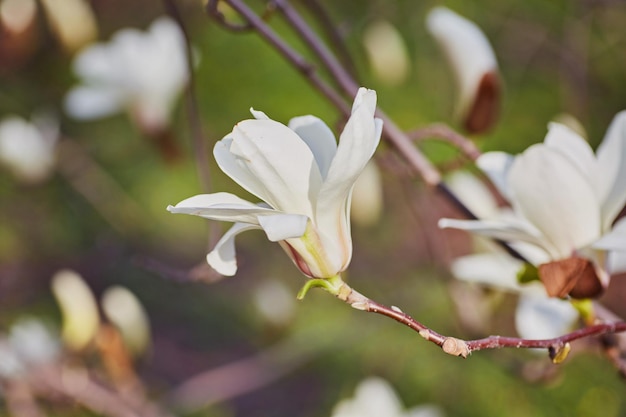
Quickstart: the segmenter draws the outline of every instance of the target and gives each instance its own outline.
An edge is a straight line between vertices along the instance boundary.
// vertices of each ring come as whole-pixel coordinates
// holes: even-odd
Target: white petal
[[[598,241],[594,242],[591,246],[596,249],[622,251],[626,253],[626,217],[617,221],[612,230],[608,233],[602,236]]]
[[[592,149],[588,143],[575,132],[565,125],[557,123],[550,123],[548,133],[543,143],[550,148],[558,151],[570,159],[570,160],[589,181],[598,196],[600,202],[602,198],[599,187],[598,163]]]
[[[451,228],[468,231],[476,234],[506,241],[520,241],[529,243],[541,248],[550,254],[550,247],[546,247],[544,243],[534,230],[526,224],[521,221],[515,221],[514,219],[500,220],[462,220],[443,218],[438,221],[439,228]]]
[[[446,182],[451,190],[463,203],[467,207],[480,219],[487,219],[496,217],[499,213],[499,208],[491,192],[483,182],[475,176],[463,171],[458,171],[447,177]]]
[[[248,230],[257,229],[261,227],[243,223],[235,223],[222,237],[211,252],[206,257],[208,264],[219,273],[225,276],[232,276],[236,273],[237,269],[235,246],[235,238],[238,234]]]
[[[606,189],[602,203],[602,210],[603,226],[605,229],[609,227],[626,202],[626,111],[622,111],[615,116],[607,132],[603,141],[597,149],[597,156],[599,163],[599,167],[602,184]]]
[[[292,238],[301,237],[306,230],[308,219],[306,216],[291,214],[277,214],[269,216],[259,216],[259,223],[265,232],[269,240],[274,242]]]
[[[613,251],[608,254],[608,262],[609,268],[608,266],[609,271],[613,274],[626,273],[626,252],[620,251]]]
[[[302,214],[312,217],[313,213],[312,201],[317,196],[322,182],[320,173],[311,150],[296,133],[282,124],[271,120],[245,120],[236,125],[231,135],[233,141],[229,151],[240,158],[240,162],[265,186],[266,193],[257,196],[265,201],[276,209],[291,213]],[[248,188],[245,183],[240,183],[244,188]],[[243,178],[232,178],[238,182]]]
[[[250,108],[250,111],[254,118],[258,120],[270,120],[270,119],[264,112],[255,110],[254,108]]]
[[[296,132],[312,151],[323,179],[327,177],[328,170],[337,150],[337,143],[334,134],[324,122],[315,116],[308,115],[294,118],[290,120],[288,127]]]
[[[569,302],[555,298],[551,298],[533,295],[521,294],[516,311],[515,322],[518,333],[522,338],[529,339],[548,339],[558,337],[570,331],[575,324],[578,318],[578,312]]]
[[[215,193],[194,196],[182,201],[175,206],[168,206],[168,211],[177,214],[190,214],[213,220],[243,223],[259,226],[265,231],[270,241],[276,241],[303,236],[308,218],[302,215],[286,213],[254,204],[228,193]]]
[[[82,86],[73,88],[65,97],[64,106],[66,113],[75,119],[87,120],[96,119],[108,116],[121,111],[123,108],[126,99],[123,93],[115,89],[100,87],[92,87]]]
[[[352,114],[341,135],[336,155],[332,162],[318,198],[316,214],[317,225],[321,232],[323,238],[328,237],[332,242],[325,242],[325,244],[343,245],[335,250],[345,250],[351,254],[350,225],[348,219],[350,204],[350,193],[357,179],[365,166],[372,156],[380,140],[380,135],[374,116],[376,105],[376,91],[361,88],[357,94],[353,107]]]
[[[487,152],[479,157],[476,161],[476,165],[489,177],[491,181],[498,190],[506,199],[510,200],[510,191],[508,187],[508,175],[515,158],[511,155],[503,152]]]
[[[456,278],[461,280],[494,286],[513,291],[520,291],[521,287],[517,281],[517,274],[523,263],[503,253],[483,253],[464,256],[455,259],[451,266],[451,272]]]
[[[564,258],[570,256],[574,250],[588,245],[596,240],[600,235],[600,207],[596,196],[586,177],[562,154],[539,143],[530,147],[521,155],[516,158],[509,175],[509,184],[513,197],[513,204],[516,212],[520,213],[539,230],[556,251],[557,257]]]

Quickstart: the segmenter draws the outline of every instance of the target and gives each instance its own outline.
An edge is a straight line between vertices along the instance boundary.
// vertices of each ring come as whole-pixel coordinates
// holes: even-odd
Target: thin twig
[[[626,322],[622,321],[602,323],[588,326],[556,338],[548,339],[527,339],[511,337],[493,336],[475,340],[464,340],[453,337],[445,336],[431,329],[396,307],[389,307],[368,298],[349,287],[344,283],[344,287],[340,292],[338,297],[356,309],[382,315],[391,318],[412,329],[425,339],[441,347],[446,353],[466,358],[472,352],[488,349],[513,348],[547,348],[551,355],[557,354],[570,342],[589,337],[617,333],[626,331]]]
[[[168,13],[177,23],[184,37],[185,43],[185,52],[187,67],[189,78],[185,93],[186,98],[188,122],[190,126],[194,156],[196,164],[198,178],[200,182],[203,193],[211,193],[211,177],[210,168],[208,162],[208,154],[206,144],[206,138],[200,116],[196,93],[196,87],[193,54],[193,50],[188,32],[186,26],[174,1],[172,0],[163,0]],[[209,226],[208,239],[208,247],[211,248],[216,244],[220,236],[219,228]]]
[[[302,0],[302,2],[321,25],[322,29],[327,35],[331,44],[335,49],[340,60],[343,66],[352,77],[354,79],[358,79],[356,67],[349,51],[347,47],[343,36],[333,23],[331,17],[318,0]]]
[[[407,133],[407,136],[413,140],[418,141],[429,138],[436,138],[449,143],[462,152],[466,157],[472,161],[476,161],[481,154],[481,152],[475,144],[468,138],[455,131],[445,124],[436,123],[434,124],[425,126]]]

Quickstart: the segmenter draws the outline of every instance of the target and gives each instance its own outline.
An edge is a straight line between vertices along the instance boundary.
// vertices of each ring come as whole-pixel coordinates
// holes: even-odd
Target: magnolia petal
[[[544,243],[532,228],[520,221],[514,221],[513,219],[501,220],[462,220],[443,218],[438,221],[438,227],[443,228],[451,228],[468,231],[476,234],[506,241],[520,241],[529,243],[543,249],[549,254],[552,248],[544,246]]]
[[[214,157],[220,169],[244,189],[254,195],[263,200],[268,198],[269,192],[261,180],[251,172],[247,165],[243,163],[240,158],[235,155],[230,151],[233,141],[232,137],[227,136],[216,143],[213,151]]]
[[[265,232],[269,240],[275,242],[287,239],[300,237],[305,233],[307,225],[308,219],[306,216],[291,214],[276,214],[268,216],[259,216],[259,223]]]
[[[460,280],[493,286],[512,291],[521,291],[521,287],[517,281],[517,274],[524,263],[503,253],[479,253],[460,257],[454,260],[451,266],[451,271],[454,277]]]
[[[99,87],[90,87],[85,86],[72,88],[66,96],[64,102],[64,106],[65,110],[71,117],[82,120],[90,120],[108,116],[121,111],[125,103],[125,99],[124,94],[114,89]]]
[[[515,318],[516,329],[520,336],[525,339],[548,339],[561,336],[571,330],[575,324],[579,315],[577,311],[569,302],[555,298],[550,298],[539,295],[521,294],[517,308]]]
[[[515,159],[515,156],[502,152],[489,152],[482,155],[476,160],[476,164],[490,179],[494,185],[503,196],[509,200],[511,196],[508,184],[508,179],[509,171]]]
[[[549,131],[544,140],[544,144],[550,148],[558,151],[570,159],[571,162],[580,170],[582,174],[588,178],[591,185],[596,193],[600,192],[598,170],[598,163],[594,154],[593,150],[587,142],[575,132],[565,125],[557,123],[550,123],[548,127]],[[598,193],[600,199],[601,197]]]
[[[605,187],[604,196],[602,203],[602,209],[603,229],[608,229],[610,225],[621,210],[626,202],[626,111],[622,111],[615,116],[607,132],[603,141],[599,146],[597,150],[597,154],[601,183]]]
[[[319,194],[316,209],[316,222],[324,240],[324,244],[329,246],[328,252],[336,251],[345,255],[348,261],[352,252],[349,217],[351,191],[358,177],[367,163],[371,158],[380,140],[379,128],[374,119],[374,114],[376,106],[376,91],[361,88],[356,96],[351,116],[342,132],[335,157],[331,163],[328,173]]]
[[[608,267],[610,272],[614,274],[626,273],[626,252],[622,251],[618,252],[619,251],[614,251],[609,253],[608,258]]]
[[[487,219],[497,217],[500,210],[491,192],[483,182],[475,176],[463,171],[457,171],[449,176],[446,180],[446,182],[451,190],[461,201],[468,208],[480,219]]]
[[[621,251],[626,253],[626,217],[616,222],[612,230],[590,246],[595,249],[612,250],[617,251]]]
[[[270,120],[270,119],[264,112],[253,109],[255,108],[250,108],[250,111],[254,118],[258,120]]]
[[[303,236],[308,218],[304,215],[283,213],[270,208],[263,207],[249,202],[230,193],[220,193],[197,195],[182,201],[175,206],[168,206],[168,212],[179,214],[190,214],[213,220],[243,223],[259,226],[265,231],[270,241],[276,241]]]
[[[539,143],[530,147],[521,155],[517,157],[510,170],[509,179],[514,208],[539,230],[556,251],[557,259],[569,257],[574,251],[595,241],[600,235],[600,208],[597,198],[589,181],[563,154]]]
[[[312,209],[311,199],[318,194],[322,182],[322,178],[310,148],[302,141],[298,135],[286,126],[272,120],[244,120],[236,125],[231,134],[233,141],[229,151],[240,158],[240,162],[246,165],[252,175],[256,176],[265,186],[267,194],[259,197],[276,209],[292,213],[302,214],[312,217]]]
[[[226,276],[231,276],[235,275],[237,268],[235,245],[235,237],[242,232],[255,229],[259,229],[260,226],[242,223],[235,223],[222,237],[211,252],[206,257],[208,264],[220,274]]]
[[[320,119],[311,115],[292,118],[287,126],[296,132],[312,151],[323,179],[327,177],[328,170],[337,150],[337,143],[334,135],[330,128]]]

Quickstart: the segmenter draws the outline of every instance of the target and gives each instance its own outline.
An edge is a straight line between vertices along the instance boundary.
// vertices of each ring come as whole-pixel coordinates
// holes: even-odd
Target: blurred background
[[[575,343],[574,354],[559,366],[552,365],[544,352],[507,350],[478,352],[466,360],[450,357],[409,330],[387,319],[359,312],[320,291],[312,291],[302,302],[294,299],[304,280],[277,244],[269,243],[261,232],[238,237],[238,275],[220,280],[203,266],[210,226],[221,234],[228,226],[189,216],[172,216],[164,208],[201,191],[186,101],[182,94],[174,103],[166,134],[147,131],[124,112],[94,120],[76,120],[64,111],[65,96],[80,80],[71,66],[78,52],[92,41],[107,41],[120,29],[131,27],[146,30],[155,19],[168,13],[163,3],[152,0],[94,0],[83,3],[93,20],[78,18],[87,32],[64,38],[50,10],[72,2],[33,1],[32,18],[17,31],[4,1],[0,2],[0,120],[13,115],[29,120],[43,113],[61,134],[54,148],[54,167],[39,180],[25,180],[6,166],[0,172],[0,323],[4,346],[16,324],[28,318],[42,322],[61,345],[62,312],[51,288],[52,279],[59,270],[70,269],[79,273],[98,301],[112,286],[124,286],[138,299],[149,320],[149,341],[136,356],[101,346],[64,347],[57,360],[76,370],[88,370],[111,391],[122,391],[106,357],[122,356],[122,385],[130,380],[153,402],[177,415],[222,417],[239,416],[330,416],[337,401],[352,396],[358,383],[368,376],[379,376],[390,382],[406,407],[436,403],[446,416],[618,416],[626,414],[624,383],[598,348],[583,341]],[[500,118],[492,130],[474,139],[481,149],[517,153],[544,138],[548,121],[565,114],[582,124],[593,147],[598,146],[612,117],[626,106],[626,2],[610,0],[538,1],[319,1],[345,39],[361,84],[378,91],[378,103],[403,129],[410,130],[439,121],[461,129],[454,117],[456,91],[452,72],[423,24],[428,9],[443,4],[478,24],[492,43],[499,62],[504,91]],[[471,240],[463,233],[437,230],[436,223],[441,216],[460,216],[443,198],[403,173],[385,144],[378,150],[383,193],[383,213],[368,225],[353,225],[354,254],[347,278],[352,286],[377,301],[398,307],[441,333],[472,339],[492,334],[514,335],[513,316],[515,297],[455,282],[446,268],[453,258],[471,251]],[[193,44],[195,60],[195,93],[206,144],[211,189],[249,197],[217,168],[211,154],[212,146],[255,108],[284,123],[297,115],[314,114],[335,128],[341,120],[336,110],[254,32],[229,33],[204,14],[202,1],[174,0]],[[26,390],[46,416],[112,415],[58,393],[10,381],[16,373],[2,373],[2,415],[18,415],[15,400]],[[383,21],[393,26],[402,41],[399,75],[384,75],[373,63],[364,41],[372,25]],[[470,166],[453,148],[440,142],[426,141],[418,145],[443,171]],[[306,57],[310,54],[276,13],[267,22]],[[624,316],[624,286],[615,278],[606,300],[615,312]],[[305,0],[292,3],[308,17]],[[251,0],[250,6],[262,13],[265,3]],[[226,17],[237,20],[225,7]]]

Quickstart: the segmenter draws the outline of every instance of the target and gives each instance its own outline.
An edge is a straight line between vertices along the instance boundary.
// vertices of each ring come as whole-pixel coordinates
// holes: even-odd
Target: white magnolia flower
[[[44,118],[37,118],[31,123],[17,116],[8,116],[0,122],[0,163],[4,165],[19,179],[28,183],[38,183],[48,178],[54,168],[56,160],[55,148],[58,138],[58,127],[55,121]]]
[[[413,408],[409,410],[405,410],[400,400],[394,390],[389,383],[380,378],[371,377],[363,381],[357,386],[355,394],[353,398],[343,400],[336,405],[332,413],[332,417],[443,417],[443,412],[439,407],[432,405],[424,405]]]
[[[349,216],[352,189],[363,168],[372,156],[379,142],[382,129],[382,121],[374,117],[376,102],[376,91],[360,88],[353,104],[352,114],[341,135],[338,146],[330,128],[319,119],[311,115],[293,118],[287,126],[268,118],[264,113],[252,110],[255,120],[245,120],[237,124],[231,133],[217,143],[214,149],[214,156],[220,168],[242,187],[266,203],[257,205],[229,193],[219,193],[195,196],[167,208],[171,212],[197,215],[208,219],[235,222],[234,226],[226,233],[207,257],[209,264],[223,275],[235,275],[236,267],[234,239],[237,234],[250,229],[263,229],[270,241],[278,242],[302,272],[310,277],[323,278],[334,277],[348,266],[352,253]]]
[[[544,339],[558,337],[570,331],[577,322],[579,314],[569,301],[549,297],[544,287],[538,282],[522,284],[518,283],[518,274],[524,265],[522,261],[513,258],[492,242],[478,236],[474,243],[478,249],[477,253],[456,258],[451,265],[451,271],[454,277],[460,280],[478,284],[518,294],[519,298],[515,313],[515,326],[518,334],[525,339]],[[457,172],[446,181],[449,187],[461,201],[483,220],[514,215],[508,209],[500,208],[492,195],[484,184],[474,176],[463,172]],[[543,254],[532,246],[518,242],[514,247],[528,259],[537,262],[542,262],[544,258]]]
[[[427,29],[443,49],[456,77],[459,91],[457,110],[458,116],[462,121],[466,130],[472,133],[479,133],[490,128],[496,120],[499,110],[501,89],[496,58],[492,48],[487,38],[477,25],[445,7],[435,7],[428,14],[426,20]]]
[[[477,163],[512,204],[515,216],[473,221],[442,219],[439,226],[457,228],[508,241],[525,243],[541,253],[528,260],[540,267],[540,276],[551,296],[564,296],[589,274],[590,264],[580,261],[584,259],[594,262],[595,272],[603,287],[608,284],[609,274],[621,271],[609,268],[623,264],[619,259],[626,255],[626,219],[614,221],[626,202],[626,111],[615,117],[595,155],[586,141],[563,125],[551,123],[544,143],[531,146],[522,155],[514,156],[498,152],[487,153],[480,157]],[[562,275],[562,280],[557,280],[557,271]]]
[[[168,18],[160,18],[151,25],[146,33],[135,29],[124,29],[116,33],[110,42],[94,44],[80,53],[74,61],[74,70],[84,84],[72,89],[66,98],[65,105],[67,112],[75,118],[88,120],[104,117],[123,110],[128,110],[137,123],[147,132],[163,130],[169,123],[170,114],[174,103],[186,84],[189,76],[187,68],[184,36],[175,22]]]

